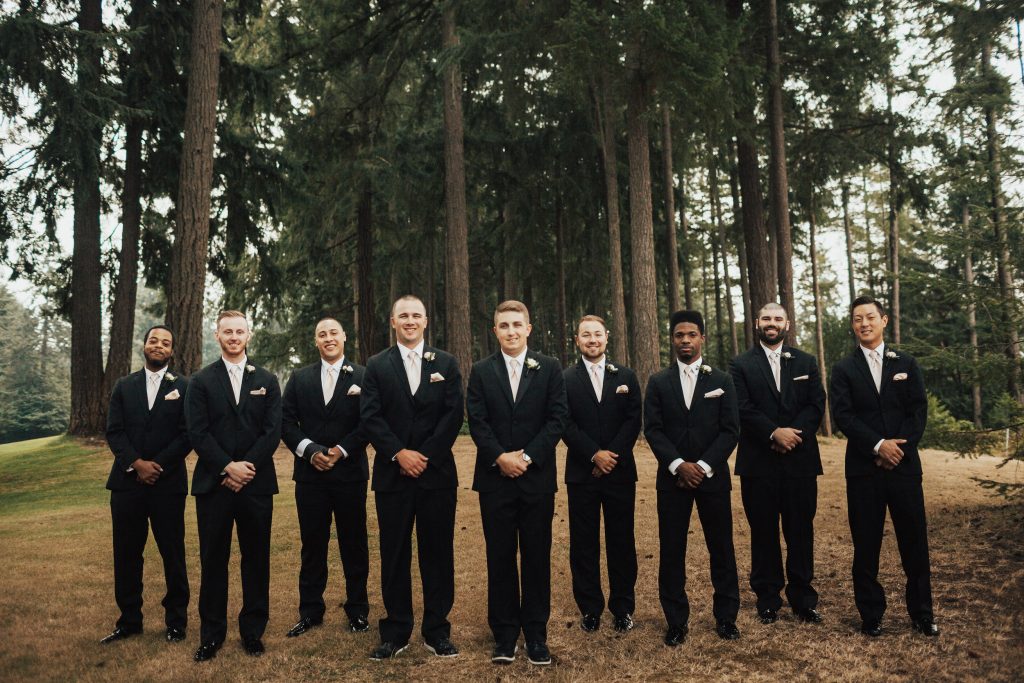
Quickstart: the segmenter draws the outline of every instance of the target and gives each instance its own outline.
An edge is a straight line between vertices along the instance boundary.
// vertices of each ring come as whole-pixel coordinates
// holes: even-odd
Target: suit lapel
[[[886,390],[895,373],[897,363],[895,359],[886,358],[883,354],[882,361],[882,376],[880,384],[880,394]]]
[[[239,402],[237,407],[240,412],[250,396],[249,392],[254,388],[254,380],[255,372],[249,372],[248,369],[249,364],[247,359],[242,369],[242,374],[241,387],[239,397]]]
[[[219,379],[227,401],[233,410],[237,413],[239,408],[238,404],[234,402],[234,394],[226,365],[222,358],[215,362],[214,370]],[[243,375],[245,374],[243,368]]]
[[[616,388],[615,384],[617,377],[617,375],[609,373],[608,368],[608,364],[606,361],[603,377],[602,387],[601,402],[603,405],[612,396]],[[594,393],[592,389],[591,391],[592,395]]]
[[[855,366],[859,369],[869,387],[875,388],[875,383],[866,359],[863,352],[859,346],[853,352]],[[883,365],[883,380],[884,378],[884,363]],[[876,389],[876,396],[878,395],[878,391]]]
[[[672,360],[672,367],[673,373],[671,376],[670,386],[672,387],[677,403],[681,408],[682,411],[686,412],[689,410],[686,405],[682,385],[682,378],[680,374],[680,368],[677,360]]]
[[[791,388],[791,380],[793,373],[793,358],[787,360],[784,356],[780,356],[780,384],[781,388],[780,395],[780,400],[783,400]],[[790,352],[784,345],[780,349],[782,354]]]
[[[575,369],[578,380],[584,388],[584,392],[595,404],[598,403],[596,394],[588,371],[586,365],[582,359],[579,360]]]
[[[345,372],[344,369],[348,364],[343,362],[338,372],[338,377],[335,383],[334,391],[329,401],[325,406],[325,410],[329,413],[333,413],[339,402],[339,397],[346,396],[349,389],[353,385],[354,373]]]
[[[524,360],[522,368],[520,372],[520,379],[517,393],[513,404],[517,407],[522,400],[533,377],[539,370],[530,370],[528,366],[529,361],[534,358],[534,354],[532,354],[528,351]]]
[[[429,384],[431,371],[429,366],[433,363],[428,362],[425,357],[432,350],[426,345],[424,345],[423,354],[420,359],[420,379],[416,394],[417,396],[424,388],[424,384]]]
[[[141,402],[140,404],[144,407],[147,412],[151,412],[148,405],[148,396],[147,379],[145,369],[133,373],[138,376],[132,378],[130,386],[132,386],[132,391],[136,396],[136,400]],[[157,404],[154,401],[154,406]]]
[[[760,369],[770,390],[776,398],[780,398],[780,391],[776,386],[770,363],[763,348],[759,343],[755,350],[755,362]],[[780,370],[780,379],[783,373]],[[781,357],[780,359],[780,368],[781,366]]]
[[[695,413],[702,406],[704,401],[703,396],[707,384],[705,373],[700,370],[705,365],[702,363],[697,370],[694,390],[689,410],[691,414]]]
[[[492,358],[492,364],[498,380],[497,384],[510,405],[514,405],[511,389],[510,380],[502,353],[499,350]],[[522,389],[522,382],[520,382],[520,393]]]

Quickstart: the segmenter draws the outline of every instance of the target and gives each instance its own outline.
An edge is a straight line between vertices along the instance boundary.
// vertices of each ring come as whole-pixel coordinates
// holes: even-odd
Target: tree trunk
[[[472,330],[470,322],[468,236],[465,172],[461,69],[457,61],[451,59],[444,69],[443,78],[446,238],[446,344],[459,363],[465,390],[472,362]],[[442,22],[443,36],[442,45],[445,50],[452,50],[460,44],[456,29],[455,4],[451,3],[444,8]]]
[[[965,252],[965,268],[964,272],[967,298],[967,320],[970,339],[972,359],[971,375],[972,397],[972,415],[974,426],[979,429],[983,428],[982,415],[982,398],[981,387],[978,370],[979,352],[974,285],[973,252],[973,239],[971,233],[969,204],[965,199],[962,209],[961,224],[966,243]]]
[[[716,233],[708,232],[712,250],[712,271],[714,287],[715,327],[715,343],[718,367],[726,367],[727,362],[725,338],[723,324],[722,284],[720,275],[719,264],[721,257],[721,245],[717,238],[717,227],[720,222],[720,206],[716,159],[712,149],[708,171],[708,183],[712,216],[712,223],[711,228]]]
[[[730,188],[733,210],[733,221],[732,232],[737,250],[744,321],[743,329],[744,333],[744,348],[750,348],[753,343],[754,325],[753,327],[754,314],[751,309],[750,286],[748,275],[748,262],[745,242],[743,238],[741,219],[742,212],[739,195],[739,186],[737,166],[735,160],[735,143],[730,139]]]
[[[890,69],[886,79],[886,95],[888,130],[887,153],[888,181],[888,231],[887,235],[888,257],[890,272],[890,317],[892,324],[892,342],[898,346],[901,342],[900,274],[899,254],[900,250],[899,227],[897,212],[897,191],[896,168],[897,159],[895,135],[895,124],[893,109],[894,84],[890,65]]]
[[[828,385],[826,370],[824,338],[823,333],[823,307],[821,298],[816,243],[816,213],[814,189],[812,186],[808,216],[809,220],[809,232],[812,285],[815,313],[816,352],[819,373],[823,387],[826,393],[826,404],[822,424],[825,436],[832,437],[832,431],[831,420],[827,393]]]
[[[686,309],[692,309],[692,270],[690,260],[690,238],[689,223],[686,211],[687,203],[685,176],[680,179],[680,253],[682,265],[682,272],[684,295],[683,304]]]
[[[100,154],[102,125],[94,121],[84,131],[85,139],[79,140],[79,171],[74,183],[74,207],[71,287],[71,354],[74,361],[71,376],[71,408],[68,432],[77,435],[94,435],[103,432],[106,395],[102,394],[104,387],[101,328],[100,181]],[[78,46],[77,87],[78,95],[83,101],[97,96],[101,86],[102,48],[94,42],[83,38]],[[78,24],[83,34],[99,34],[102,30],[102,8],[100,0],[81,0]]]
[[[204,298],[208,253],[210,207],[217,112],[220,43],[223,8],[223,0],[197,0],[193,4],[193,18],[187,98],[177,204],[177,220],[175,240],[172,252],[167,318],[175,333],[175,349],[178,369],[184,374],[192,374],[200,368],[202,360]]]
[[[359,193],[356,215],[356,271],[358,275],[358,318],[360,323],[357,329],[359,362],[364,365],[375,351],[376,329],[374,278],[373,248],[374,238],[373,187],[370,178],[365,178]]]
[[[844,177],[841,187],[844,232],[845,236],[846,254],[848,277],[848,283],[849,301],[852,303],[856,298],[856,288],[853,249],[852,224],[849,209],[850,189],[848,183]]]
[[[668,266],[668,294],[669,312],[680,310],[680,281],[679,262],[675,222],[674,186],[671,118],[669,106],[664,103],[661,107],[662,119],[662,142],[665,210],[666,220],[666,242]]]
[[[717,232],[718,251],[721,257],[724,304],[729,333],[730,349],[729,359],[735,357],[739,352],[735,316],[731,291],[731,281],[728,270],[728,244],[724,224],[720,194],[718,190],[718,176],[716,163],[713,182],[715,190],[712,196]]]
[[[566,290],[566,277],[565,254],[566,247],[565,220],[561,194],[556,197],[555,223],[556,243],[557,275],[556,302],[558,327],[556,336],[558,357],[563,367],[568,365],[568,351],[567,347],[568,333]]]
[[[873,253],[871,224],[869,212],[869,198],[867,174],[863,172],[862,177],[862,192],[864,212],[865,248],[867,271],[867,285],[869,292],[872,296],[877,296],[877,283]]]

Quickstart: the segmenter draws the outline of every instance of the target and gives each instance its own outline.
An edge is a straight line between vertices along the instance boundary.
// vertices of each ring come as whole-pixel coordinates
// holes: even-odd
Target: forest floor
[[[241,650],[233,616],[241,606],[237,546],[233,549],[229,604],[229,637],[217,659],[200,665],[190,661],[198,642],[199,565],[194,500],[189,499],[186,512],[187,558],[193,596],[187,641],[170,645],[163,640],[163,579],[159,555],[152,539],[146,548],[145,633],[105,647],[97,641],[111,631],[118,614],[113,600],[109,494],[103,489],[111,458],[104,444],[57,438],[0,446],[0,681],[83,681],[516,680],[539,677],[553,681],[653,680],[1014,681],[1024,680],[1024,508],[980,488],[976,478],[1021,482],[1024,472],[991,456],[968,460],[937,450],[923,453],[936,617],[943,634],[933,640],[911,632],[903,600],[903,576],[891,527],[887,522],[880,577],[890,601],[883,638],[869,639],[859,634],[850,576],[851,548],[842,471],[843,441],[822,440],[825,475],[820,479],[816,531],[816,582],[824,624],[800,625],[785,609],[778,623],[766,627],[757,622],[752,593],[748,590],[749,533],[736,486],[733,492],[734,531],[742,593],[738,642],[723,641],[714,636],[707,554],[695,515],[687,565],[692,610],[689,639],[677,649],[662,645],[664,622],[657,597],[658,542],[654,482],[655,461],[646,446],[638,445],[639,475],[636,522],[639,563],[635,630],[625,635],[613,632],[607,613],[597,634],[582,633],[572,596],[568,562],[568,526],[564,486],[557,494],[552,559],[553,590],[549,642],[556,663],[549,667],[531,667],[521,652],[514,664],[500,668],[489,663],[492,641],[486,622],[486,574],[484,548],[477,497],[470,489],[475,449],[467,436],[455,445],[461,480],[456,533],[456,600],[451,619],[460,657],[442,660],[428,654],[415,635],[411,647],[394,660],[377,664],[366,657],[378,641],[375,627],[363,634],[348,633],[343,612],[340,561],[332,550],[325,625],[293,640],[283,636],[297,618],[297,577],[300,548],[288,451],[276,453],[281,493],[275,500],[272,547],[271,610],[264,657],[252,659]],[[381,616],[375,518],[370,504],[371,625]],[[416,587],[417,619],[422,610]]]

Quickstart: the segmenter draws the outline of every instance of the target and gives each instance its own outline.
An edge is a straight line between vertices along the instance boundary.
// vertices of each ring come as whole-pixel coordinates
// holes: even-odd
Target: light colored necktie
[[[418,358],[415,351],[409,351],[407,355],[407,360],[406,369],[411,393],[415,394],[418,388],[420,381],[420,374],[418,364]]]
[[[517,371],[518,361],[514,359],[509,361],[510,371],[510,383],[513,400],[517,399],[517,394],[519,386],[519,381],[520,379]]]
[[[150,411],[153,407],[159,390],[160,376],[152,373],[148,378],[147,388],[148,404]]]
[[[335,369],[332,367],[328,367],[327,370],[326,380],[323,384],[323,393],[325,405],[329,403],[333,396],[336,382],[334,377]]]
[[[684,398],[687,409],[691,406],[695,385],[695,381],[694,377],[695,369],[691,367],[686,367],[684,370]]]
[[[603,387],[602,383],[602,379],[600,375],[598,366],[594,364],[591,368],[591,379],[596,395],[598,403],[601,401]]]
[[[882,365],[880,357],[876,350],[871,350],[869,354],[871,361],[871,372],[875,384],[876,390],[880,393],[882,374]]]
[[[774,351],[769,354],[774,379],[777,390],[781,392],[780,365],[780,354],[778,351]]]
[[[230,369],[230,377],[236,405],[240,402],[241,382],[241,368],[233,364]]]

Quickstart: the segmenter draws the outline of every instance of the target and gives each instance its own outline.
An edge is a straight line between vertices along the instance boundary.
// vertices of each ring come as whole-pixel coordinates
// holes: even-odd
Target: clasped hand
[[[528,467],[528,463],[523,458],[524,450],[520,449],[515,451],[506,452],[499,455],[495,462],[503,476],[511,478],[515,478],[520,476],[525,473]]]
[[[595,466],[592,471],[592,476],[599,477],[610,473],[616,467],[619,456],[611,451],[602,449],[596,452],[592,460]]]
[[[322,472],[330,471],[334,466],[342,457],[342,452],[339,447],[335,446],[329,449],[325,452],[321,451],[316,453],[311,457],[310,461],[314,468]]]
[[[878,457],[875,458],[875,465],[891,471],[900,463],[904,456],[904,452],[899,446],[908,442],[906,439],[886,439],[880,445],[878,449]]]
[[[131,464],[140,482],[149,485],[154,485],[163,471],[162,467],[158,463],[154,461],[138,458]]]
[[[251,482],[255,475],[256,469],[252,463],[247,461],[234,461],[225,466],[224,471],[226,475],[222,480],[221,484],[236,493],[242,490],[244,486]]]
[[[779,427],[773,433],[771,437],[772,441],[772,450],[781,453],[789,452],[802,442],[802,438],[798,435],[802,434],[802,430],[786,427]]]
[[[704,470],[698,463],[684,462],[677,467],[676,474],[677,481],[676,482],[677,487],[687,489],[696,489],[704,479],[706,475]]]
[[[429,460],[421,453],[417,451],[409,449],[402,449],[396,454],[395,459],[401,470],[401,475],[417,478],[425,471]]]

